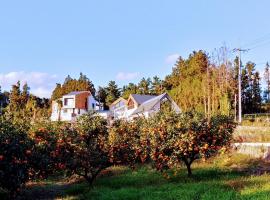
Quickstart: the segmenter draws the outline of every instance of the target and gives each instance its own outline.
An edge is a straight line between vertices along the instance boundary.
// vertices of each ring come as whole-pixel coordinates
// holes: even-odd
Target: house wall
[[[52,101],[52,109],[51,120],[54,121],[58,121],[59,114],[58,103],[56,101]]]
[[[62,102],[63,106],[61,107],[66,108],[75,108],[75,97],[74,95],[68,95],[70,96],[66,95],[62,97]],[[67,105],[65,105],[65,99],[74,99],[73,101],[69,101],[69,104]]]
[[[61,121],[71,121],[72,120],[73,108],[63,108],[61,111]]]
[[[124,106],[126,106],[126,101],[124,100],[122,100],[120,101],[114,105],[113,104],[110,108],[110,111],[113,111],[118,108]]]
[[[95,110],[100,109],[96,106],[97,102],[91,94],[88,98],[88,106],[87,111]]]
[[[75,100],[76,98],[75,103],[75,108],[82,109],[86,109],[87,111],[88,107],[88,99],[89,95],[93,96],[89,93],[91,92],[84,92],[86,93],[81,93],[76,95]]]
[[[126,117],[126,113],[127,109],[126,101],[124,100],[122,100],[116,103],[116,104],[111,106],[110,109],[110,111],[112,115],[114,118],[115,119],[121,119]]]

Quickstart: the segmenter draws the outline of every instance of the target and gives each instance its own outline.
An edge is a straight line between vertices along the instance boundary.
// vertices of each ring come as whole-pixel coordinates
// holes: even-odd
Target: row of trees
[[[208,119],[202,115],[195,113],[186,113],[178,114],[171,112],[166,113],[160,113],[150,119],[139,119],[131,122],[123,121],[117,121],[109,128],[106,121],[93,113],[85,114],[79,118],[76,124],[43,122],[33,124],[29,127],[23,126],[11,120],[2,117],[0,120],[0,187],[9,191],[11,196],[15,195],[19,192],[21,187],[29,180],[45,178],[57,172],[64,172],[68,175],[75,174],[82,177],[91,184],[102,170],[112,165],[126,165],[134,168],[136,164],[146,163],[150,164],[159,171],[166,173],[166,170],[179,167],[183,162],[187,167],[188,175],[192,175],[191,165],[195,159],[205,159],[216,154],[230,146],[234,124],[228,117],[219,116]]]
[[[128,98],[130,94],[137,94],[156,95],[161,94],[166,91],[164,85],[163,87],[163,82],[159,77],[155,76],[151,79],[152,78],[142,78],[141,80],[138,84],[130,83],[126,85],[121,88],[119,88],[115,81],[110,81],[107,87],[99,87],[96,95],[96,99],[105,105],[106,109],[107,107],[121,96],[126,99]]]
[[[38,120],[42,118],[48,118],[50,113],[50,104],[49,99],[44,98],[40,98],[34,95],[30,94],[30,87],[29,87],[26,82],[22,87],[20,82],[19,80],[16,84],[12,85],[11,91],[8,94],[7,92],[1,93],[1,108],[4,108],[3,112],[1,112],[2,114],[11,119],[15,121],[21,121],[23,120],[31,122],[32,121]]]
[[[107,86],[103,87],[98,87],[97,92],[92,82],[84,75],[81,72],[79,79],[74,79],[69,76],[67,76],[63,84],[57,83],[56,87],[53,92],[51,99],[56,100],[66,94],[72,91],[83,91],[85,90],[90,91],[95,96],[96,100],[103,104],[106,109],[108,109],[109,105],[116,100],[121,96],[127,99],[130,94],[148,94],[155,95],[163,93],[165,91],[165,87],[163,85],[163,81],[156,76],[152,79],[148,78],[143,78],[138,84],[130,83],[126,86],[123,86],[123,88],[119,88],[115,81],[110,81]]]
[[[110,81],[106,87],[98,87],[96,94],[93,83],[85,76],[81,73],[78,80],[67,77],[63,85],[57,84],[52,96],[53,101],[54,100],[71,91],[82,90],[88,90],[92,91],[98,101],[103,104],[107,110],[109,105],[121,96],[127,99],[130,94],[144,94],[157,95],[167,91],[173,98],[183,111],[193,110],[204,113],[208,116],[213,116],[217,114],[236,115],[238,94],[238,76],[239,62],[237,57],[233,60],[229,60],[229,51],[225,46],[215,51],[210,57],[205,51],[193,51],[186,60],[180,56],[172,70],[172,73],[166,76],[164,80],[156,76],[152,78],[143,78],[137,84],[131,83],[119,88],[115,81]],[[243,114],[248,113],[263,112],[262,105],[263,102],[268,102],[270,97],[269,93],[270,89],[270,69],[267,63],[264,75],[267,86],[263,97],[261,86],[262,81],[259,73],[256,69],[255,63],[249,61],[245,65],[241,64],[242,72],[242,94]]]
[[[95,87],[91,80],[81,72],[78,79],[67,76],[63,84],[57,83],[50,100],[55,100],[72,91],[81,91],[85,90],[90,91],[100,103],[104,105],[105,109],[108,109],[109,105],[121,96],[127,99],[130,94],[146,94],[157,95],[167,91],[181,108],[184,111],[193,110],[204,113],[208,116],[212,116],[217,114],[236,115],[237,111],[238,79],[238,72],[239,66],[238,57],[233,61],[230,60],[228,54],[229,50],[223,47],[215,51],[211,57],[205,51],[193,51],[186,60],[180,56],[172,70],[172,73],[166,76],[164,80],[156,76],[152,78],[143,78],[137,84],[131,83],[120,88],[115,81],[110,81],[106,87],[98,87],[96,92]],[[268,103],[270,98],[270,69],[267,62],[264,74],[266,84],[266,88],[262,94],[260,73],[256,70],[256,64],[252,62],[248,62],[244,66],[242,63],[242,96],[243,114],[249,113],[262,112],[267,111],[262,109],[263,102]],[[28,85],[26,84],[21,88],[20,83],[13,85],[10,92],[0,93],[0,104],[1,108],[6,107],[8,102],[11,104],[7,110],[13,115],[20,110],[26,110],[32,114],[32,118],[36,118],[38,111],[42,112],[41,116],[44,116],[50,112],[49,107],[50,102],[46,99],[42,99],[30,94]]]
[[[93,94],[95,94],[95,89],[94,85],[90,79],[85,75],[82,73],[80,73],[80,75],[78,79],[71,78],[69,75],[66,77],[63,84],[57,83],[55,88],[52,94],[51,98],[52,100],[56,100],[60,98],[64,95],[69,93],[73,91],[89,91]]]

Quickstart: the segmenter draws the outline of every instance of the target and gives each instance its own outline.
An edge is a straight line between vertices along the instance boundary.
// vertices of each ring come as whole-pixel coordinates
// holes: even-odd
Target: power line
[[[241,46],[245,48],[246,48],[259,44],[264,42],[265,41],[269,40],[270,38],[270,33],[267,34],[252,41]]]
[[[264,46],[270,43],[270,40],[264,43],[261,43],[260,45],[260,43],[252,47],[250,47],[251,50],[252,48],[252,50],[257,48],[260,47]]]

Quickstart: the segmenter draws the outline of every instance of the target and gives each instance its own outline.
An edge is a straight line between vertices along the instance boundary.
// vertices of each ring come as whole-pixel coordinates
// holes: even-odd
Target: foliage
[[[260,79],[259,72],[255,72],[255,63],[249,62],[248,62],[244,68],[242,70],[242,97],[243,109],[243,113],[257,113],[261,111],[261,104],[262,100],[261,96]]]
[[[265,100],[266,103],[270,103],[270,67],[268,62],[267,61],[265,68],[264,74],[262,75],[264,75],[264,79],[266,83],[266,88],[264,92],[264,96]]]
[[[69,174],[76,174],[85,178],[90,185],[93,182],[99,173],[110,165],[108,154],[108,150],[107,143],[108,138],[107,121],[92,113],[89,113],[84,115],[79,118],[76,125],[65,128],[65,130],[58,141],[58,146],[60,153],[61,158],[64,165]]]
[[[0,187],[9,191],[12,199],[19,191],[21,187],[26,183],[30,177],[28,173],[30,168],[30,165],[28,161],[32,151],[32,144],[31,140],[27,136],[27,134],[16,127],[9,121],[2,118],[0,120]]]
[[[111,162],[118,165],[127,165],[134,168],[135,163],[140,162],[144,163],[147,159],[149,154],[147,151],[147,141],[142,133],[141,129],[143,125],[144,121],[143,119],[139,119],[130,122],[122,120],[115,121],[110,129],[109,136],[109,142],[110,150],[109,154]]]
[[[129,83],[127,86],[123,86],[122,92],[122,96],[124,99],[128,99],[131,93],[132,94],[137,94],[138,92],[138,87],[137,85],[133,83]]]
[[[234,124],[228,117],[222,116],[213,117],[209,120],[196,113],[184,113],[180,114],[172,113],[164,114],[160,113],[149,120],[145,131],[148,131],[150,135],[151,157],[157,170],[162,171],[176,166],[182,162],[186,165],[188,171],[188,175],[192,175],[191,164],[197,159],[205,159],[217,154],[221,150],[229,146],[231,140],[234,127]]]
[[[165,78],[165,85],[172,97],[184,112],[192,110],[203,113],[209,116],[213,116],[217,114],[224,114],[229,115],[231,110],[234,95],[234,78],[231,64],[225,56],[223,61],[210,62],[208,55],[202,51],[195,51],[186,59],[180,57],[173,68],[172,73]],[[225,53],[226,53],[226,49],[221,49]],[[221,52],[217,53],[221,55]]]
[[[105,101],[106,105],[110,106],[108,105],[110,105],[116,100],[120,97],[120,90],[115,82],[116,81],[110,81],[108,85],[105,89],[107,94]]]
[[[97,91],[96,96],[97,101],[101,104],[103,104],[104,109],[107,110],[109,105],[106,105],[106,99],[108,95],[107,92],[106,88],[102,87],[99,87]]]
[[[64,170],[58,166],[62,166],[62,160],[60,156],[59,145],[59,138],[61,137],[61,133],[63,129],[61,124],[57,124],[55,125],[49,122],[41,122],[43,123],[38,123],[32,126],[28,134],[29,137],[34,141],[34,145],[31,156],[29,160],[31,165],[31,169],[30,174],[35,178],[42,179],[46,178],[50,175],[54,174],[57,170]]]
[[[218,116],[208,119],[197,113],[185,113],[179,114],[172,112],[166,113],[162,112],[149,119],[138,119],[131,122],[123,121],[125,120],[116,121],[111,128],[109,136],[110,154],[111,161],[117,164],[129,165],[133,168],[136,162],[145,162],[151,158],[154,163],[155,168],[160,171],[166,170],[175,167],[183,162],[187,166],[188,174],[191,175],[191,164],[197,159],[205,159],[217,154],[221,150],[225,150],[230,144],[232,137],[232,133],[234,129],[234,124],[230,118],[223,116]]]
[[[82,73],[80,73],[80,77],[78,79],[74,79],[72,78],[68,75],[62,85],[58,83],[57,83],[52,95],[51,99],[54,100],[56,100],[64,95],[69,93],[73,91],[90,91],[92,95],[95,95],[95,90],[94,85],[88,77]]]
[[[0,85],[0,114],[2,114],[2,112],[3,108],[7,107],[8,103],[9,95],[9,93],[5,91],[3,92],[2,93],[2,89]]]
[[[63,123],[56,123],[38,124],[30,130],[30,137],[34,140],[35,144],[30,162],[33,169],[33,176],[40,178],[45,178],[57,172],[65,171],[69,175],[76,174],[83,177],[91,184],[99,173],[110,165],[108,154],[108,136],[107,121],[93,113],[89,113],[80,117],[75,124]]]
[[[130,83],[128,85],[124,86],[122,90],[122,94],[123,98],[127,99],[131,93],[132,94],[153,95],[158,95],[164,93],[165,91],[164,81],[159,78],[158,76],[154,76],[151,80],[151,78],[142,78],[138,84]]]
[[[30,123],[36,121],[43,119],[47,119],[49,115],[49,111],[50,103],[48,99],[44,98],[40,98],[31,94],[30,93],[30,89],[27,84],[27,83],[23,85],[23,90],[21,90],[21,86],[19,81],[18,80],[17,84],[13,85],[9,95],[9,103],[7,107],[6,112],[4,113],[7,118],[11,119],[13,124],[18,124],[23,125],[27,128],[27,127],[30,128]]]

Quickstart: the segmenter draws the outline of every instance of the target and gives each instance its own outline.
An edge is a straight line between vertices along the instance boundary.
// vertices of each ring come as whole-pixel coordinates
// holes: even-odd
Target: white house
[[[52,109],[51,120],[54,121],[75,121],[77,117],[78,117],[90,111],[96,111],[100,109],[98,104],[97,102],[89,91],[75,91],[63,96],[63,97],[57,100],[52,102]]]
[[[120,98],[113,102],[109,107],[110,111],[111,111],[111,115],[113,119],[122,119],[127,117],[127,115],[126,114],[128,109],[127,108],[126,103],[127,105],[127,100],[123,99],[125,98],[120,97]]]
[[[139,117],[143,116],[147,118],[160,111],[163,107],[168,106],[173,110],[176,112],[180,112],[181,111],[179,107],[167,93],[162,94],[158,96],[150,95],[145,95],[131,94],[127,100],[120,98],[113,103],[110,107],[110,111],[112,116],[114,120],[117,119],[124,119],[131,120],[137,117]]]

